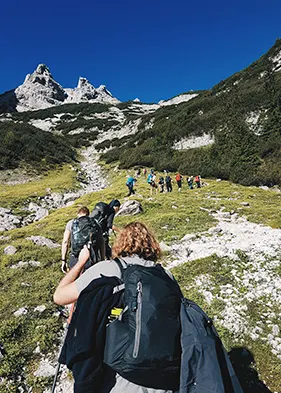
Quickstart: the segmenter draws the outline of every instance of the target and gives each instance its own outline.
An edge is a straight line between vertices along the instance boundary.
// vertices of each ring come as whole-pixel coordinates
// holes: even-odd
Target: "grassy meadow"
[[[0,362],[0,375],[9,381],[9,385],[0,384],[0,392],[17,393],[17,388],[26,382],[36,393],[41,393],[51,384],[52,378],[40,378],[33,375],[43,354],[51,354],[59,342],[65,320],[61,308],[53,303],[52,296],[55,288],[62,276],[60,269],[60,247],[51,249],[33,244],[27,237],[34,235],[44,236],[56,242],[61,242],[65,225],[68,220],[74,217],[79,206],[85,205],[92,209],[98,201],[108,202],[114,198],[124,201],[127,193],[126,176],[130,171],[120,171],[105,165],[110,186],[107,189],[80,197],[72,206],[53,211],[44,219],[28,226],[1,233],[0,240],[0,343],[4,350],[4,355]],[[224,207],[226,211],[234,211],[246,217],[250,221],[267,225],[276,228],[281,228],[280,200],[281,193],[270,190],[266,191],[255,187],[246,187],[225,181],[218,182],[210,179],[203,179],[208,184],[200,189],[188,190],[185,178],[183,183],[182,192],[178,193],[175,183],[173,193],[159,193],[151,195],[145,179],[141,175],[136,184],[136,195],[129,198],[141,201],[144,211],[142,215],[134,217],[117,217],[114,223],[120,227],[133,220],[141,220],[153,229],[159,240],[169,245],[175,243],[186,234],[203,232],[215,225],[215,220],[203,209],[218,210]],[[195,277],[204,274],[209,274],[217,285],[226,284],[232,280],[230,273],[233,261],[227,258],[218,258],[214,256],[186,263],[176,267],[173,271],[186,296],[196,301],[212,317],[220,317],[221,305],[219,299],[208,304],[196,286],[192,284]],[[46,195],[46,188],[59,192],[75,188],[75,173],[67,165],[63,170],[51,172],[37,181],[15,186],[0,185],[1,207],[11,207],[20,213],[26,200]],[[218,329],[228,351],[235,347],[246,347],[251,351],[256,363],[253,373],[258,372],[259,379],[265,381],[271,392],[281,393],[281,371],[280,360],[272,354],[266,343],[261,340],[252,340],[246,335],[237,339],[232,333],[218,324]],[[253,304],[249,311],[249,317],[253,324],[257,321],[262,310]],[[21,261],[40,261],[40,267],[29,266],[15,269],[10,267]],[[14,245],[18,251],[13,255],[4,255],[4,248],[8,245]],[[28,311],[20,317],[14,316],[14,312],[23,307]],[[46,307],[43,312],[35,311],[36,307],[42,305]],[[275,313],[281,315],[281,304]],[[244,254],[240,254],[242,270]],[[250,206],[243,206],[240,202],[248,202]],[[42,354],[35,353],[38,345]],[[275,273],[281,275],[280,267]],[[281,328],[280,318],[276,322]],[[163,264],[167,254],[163,254]]]

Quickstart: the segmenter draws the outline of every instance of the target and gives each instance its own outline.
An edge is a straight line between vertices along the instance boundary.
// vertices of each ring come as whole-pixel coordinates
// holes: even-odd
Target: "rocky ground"
[[[221,210],[216,212],[209,212],[217,221],[216,225],[205,232],[185,235],[180,241],[164,248],[170,253],[169,269],[185,262],[209,257],[213,255],[229,259],[225,263],[230,272],[230,278],[228,283],[219,287],[215,284],[214,276],[205,273],[196,277],[190,287],[195,287],[204,296],[206,303],[211,304],[216,300],[222,302],[222,312],[216,319],[218,323],[228,329],[239,343],[239,338],[248,335],[254,341],[259,339],[268,344],[273,354],[281,360],[281,344],[280,329],[277,323],[281,316],[280,310],[281,298],[281,279],[277,270],[280,265],[280,258],[281,230],[250,222],[245,217],[240,217],[237,213]],[[250,313],[249,308],[254,305],[260,309],[260,319],[256,324],[250,323]]]

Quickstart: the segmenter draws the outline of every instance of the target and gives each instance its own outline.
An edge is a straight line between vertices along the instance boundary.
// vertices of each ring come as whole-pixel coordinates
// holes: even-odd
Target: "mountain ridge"
[[[38,110],[69,103],[94,102],[101,102],[113,104],[121,103],[120,101],[109,92],[103,84],[96,89],[86,78],[80,77],[76,88],[63,88],[53,77],[48,67],[44,64],[39,64],[34,72],[26,75],[23,84],[14,89],[11,90],[0,95],[0,112],[8,112],[16,111],[21,112],[31,110]]]
[[[281,58],[281,40],[279,39],[268,52],[244,69],[219,82],[211,90],[190,91],[157,104],[146,104],[138,101],[116,102],[103,85],[96,89],[86,78],[80,78],[76,88],[67,90],[55,82],[46,66],[40,65],[37,74],[27,75],[26,84],[36,84],[39,92],[50,84],[49,93],[45,98],[49,107],[40,110],[6,113],[0,115],[0,129],[3,133],[2,139],[10,152],[14,150],[19,151],[17,144],[17,137],[12,137],[14,128],[20,129],[22,134],[31,125],[37,129],[61,135],[74,149],[92,145],[102,154],[102,158],[108,163],[116,161],[121,168],[130,168],[136,166],[146,166],[161,170],[179,171],[186,175],[199,173],[204,177],[217,177],[247,185],[272,185],[281,184],[281,74],[280,70]],[[14,91],[9,91],[9,100],[4,104],[6,108],[17,99]],[[97,94],[104,94],[109,101],[96,102]],[[4,150],[0,163],[10,162],[10,158],[3,160],[6,154]],[[68,98],[63,95],[68,93]]]

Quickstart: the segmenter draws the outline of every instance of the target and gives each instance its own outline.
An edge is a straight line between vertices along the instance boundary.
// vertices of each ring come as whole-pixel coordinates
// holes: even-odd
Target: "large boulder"
[[[49,239],[42,236],[32,236],[25,239],[33,241],[36,245],[43,246],[47,246],[49,248],[53,248],[60,247],[60,244],[56,243]]]
[[[143,211],[142,205],[138,201],[134,200],[128,200],[121,205],[120,209],[116,215],[136,215],[142,213]]]

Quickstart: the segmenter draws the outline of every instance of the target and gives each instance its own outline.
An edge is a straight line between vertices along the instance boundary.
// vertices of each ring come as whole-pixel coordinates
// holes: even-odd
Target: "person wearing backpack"
[[[196,179],[194,180],[197,186],[197,188],[201,188],[201,177],[202,176],[198,175],[194,178]]]
[[[108,259],[111,257],[111,248],[109,244],[109,234],[111,230],[119,232],[119,228],[114,225],[113,223],[115,215],[119,210],[121,205],[120,201],[114,198],[109,204],[102,202],[98,202],[95,206],[90,216],[96,220],[100,226],[102,231],[105,244],[105,254]]]
[[[171,177],[168,174],[168,172],[165,178],[166,188],[167,192],[172,192],[172,181]]]
[[[85,267],[86,268],[90,267],[92,262],[93,263],[105,258],[104,242],[100,228],[94,221],[92,221],[89,216],[89,210],[85,205],[77,211],[77,218],[68,221],[65,228],[61,249],[61,269],[64,274],[77,263],[79,254],[84,245],[87,244],[91,249],[91,260],[88,261]],[[68,251],[70,245],[71,247],[71,251],[69,261],[67,264],[66,258]]]
[[[54,301],[61,306],[75,301],[84,294],[89,285],[93,285],[106,277],[119,279],[120,284],[116,286],[114,293],[124,290],[122,312],[119,308],[119,317],[104,327],[105,333],[103,337],[105,346],[104,357],[99,361],[107,364],[106,369],[116,372],[114,386],[108,390],[106,385],[110,379],[100,373],[103,383],[100,392],[144,393],[171,393],[178,390],[181,352],[180,343],[180,334],[181,330],[179,316],[182,295],[179,287],[170,272],[165,270],[162,266],[156,263],[160,255],[160,247],[158,241],[146,226],[139,222],[134,222],[127,225],[120,233],[113,246],[113,256],[117,259],[98,263],[93,266],[78,278],[81,270],[88,257],[88,251],[85,247],[80,254],[78,263],[73,270],[69,272],[59,284],[54,294]],[[83,346],[84,339],[87,339],[79,323],[79,318],[75,318],[77,324],[71,327],[71,331],[78,331],[75,340],[75,348]],[[75,367],[77,378],[77,390],[73,391],[79,393],[79,382],[85,388],[87,377],[79,381],[80,372]],[[85,393],[98,392],[89,386]],[[77,357],[78,353],[71,353],[70,362]],[[82,327],[89,328],[88,324],[81,321]],[[92,384],[101,385],[101,381],[95,380]],[[86,366],[78,365],[84,373]],[[101,309],[105,307],[105,301],[100,304]],[[95,294],[93,301],[99,297]],[[91,374],[96,370],[91,369]]]
[[[179,193],[181,191],[182,183],[182,177],[180,173],[177,173],[176,177],[175,177],[177,184]]]
[[[187,184],[188,182],[189,189],[193,189],[193,176],[189,176],[187,179]]]
[[[150,189],[150,195],[154,194],[153,193],[154,188],[155,189],[155,193],[157,193],[157,192],[156,175],[157,174],[155,174],[153,169],[151,169],[151,171],[148,176],[147,181],[148,185],[149,183]]]
[[[159,243],[145,225],[139,222],[132,222],[123,229],[114,244],[113,251],[114,260],[99,262],[79,276],[90,254],[86,246],[81,250],[78,263],[74,267],[61,281],[55,291],[53,298],[58,305],[64,305],[77,301],[77,305],[71,321],[60,359],[61,363],[66,364],[72,370],[75,381],[74,393],[211,393],[243,393],[225,349],[211,320],[197,304],[183,297],[179,286],[169,271],[165,271],[157,262],[160,255]]]
[[[131,177],[133,176],[129,176],[126,182],[126,186],[128,187],[129,192],[127,196],[129,196],[133,194],[135,194],[135,192],[134,188],[133,188],[137,180],[138,179]]]
[[[160,189],[160,193],[163,193],[164,191],[164,177],[162,176],[161,175],[158,182]]]

